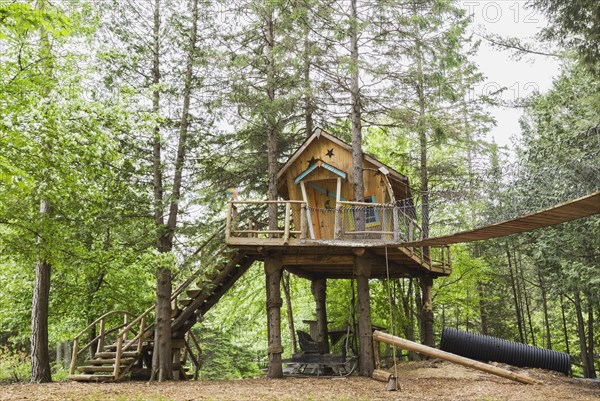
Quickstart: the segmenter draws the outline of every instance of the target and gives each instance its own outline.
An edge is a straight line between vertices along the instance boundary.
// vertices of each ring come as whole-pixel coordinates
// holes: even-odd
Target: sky
[[[494,49],[487,41],[483,40],[475,61],[486,78],[482,85],[473,88],[474,94],[480,94],[492,90],[507,88],[500,96],[503,101],[509,101],[526,97],[535,91],[544,92],[550,88],[554,78],[559,74],[560,64],[557,59],[552,57],[528,55],[518,60],[514,57],[510,51]],[[458,3],[472,16],[473,22],[472,30],[477,33],[482,32],[515,37],[535,42],[535,34],[548,24],[543,15],[527,6],[527,1],[509,0],[462,0]],[[493,107],[489,109],[496,120],[497,124],[490,133],[490,138],[500,145],[511,146],[511,139],[519,137],[519,120],[523,110],[505,107]]]

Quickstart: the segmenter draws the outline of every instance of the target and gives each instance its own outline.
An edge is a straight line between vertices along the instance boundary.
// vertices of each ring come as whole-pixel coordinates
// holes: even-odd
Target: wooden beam
[[[283,255],[283,266],[288,266],[320,265],[345,265],[352,266],[354,262],[354,257],[351,255],[320,255],[307,253],[309,254],[287,255]]]
[[[315,239],[314,226],[313,228],[312,220],[312,216],[310,212],[308,212],[307,215],[308,226],[310,237],[310,239]],[[304,203],[308,206],[308,198],[306,189],[305,185],[303,181],[300,182],[301,191]]]
[[[374,340],[383,342],[404,349],[416,352],[430,357],[437,358],[496,375],[512,380],[527,384],[539,384],[539,380],[526,376],[517,374],[501,368],[481,362],[450,353],[420,344],[398,337],[387,334],[376,330],[373,334]]]

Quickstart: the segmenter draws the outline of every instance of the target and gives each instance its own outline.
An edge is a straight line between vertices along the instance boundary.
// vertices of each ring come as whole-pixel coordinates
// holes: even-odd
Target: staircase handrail
[[[134,344],[138,344],[137,354],[141,353],[142,345],[146,333],[152,328],[154,324],[146,326],[146,318],[150,312],[154,310],[156,305],[154,304],[136,317],[134,313],[124,310],[115,310],[107,312],[95,320],[82,330],[74,337],[72,357],[69,372],[73,376],[77,362],[77,357],[98,340],[98,353],[103,345],[104,347],[104,337],[108,334],[121,329],[117,334],[117,346],[115,358],[115,367],[114,371],[115,381],[125,372],[120,372],[120,362],[123,352],[130,348]],[[171,303],[192,283],[200,273],[204,266],[202,265],[190,275],[187,280],[180,284],[172,294]],[[80,337],[86,333],[99,322],[101,325],[100,334],[90,341],[80,349],[78,345]],[[124,316],[124,323],[107,331],[104,328],[104,323],[108,317],[120,314]],[[190,257],[192,257],[202,252],[217,236],[223,232],[225,226],[223,225],[208,238],[202,244]],[[134,338],[124,344],[128,333],[133,331],[133,327],[140,323],[140,329]],[[210,257],[211,260],[222,254],[226,246],[222,245]],[[135,317],[132,322],[128,322],[129,317]]]
[[[104,314],[95,320],[77,334],[74,338],[70,369],[70,374],[73,374],[75,369],[77,359],[80,354],[98,341],[98,351],[103,345],[105,335],[115,331],[115,330],[127,325],[127,317],[133,317],[136,315],[126,310],[113,310]],[[96,326],[99,322],[101,324],[100,333],[83,347],[79,348],[79,341],[80,337],[87,333],[91,328]],[[124,315],[124,323],[110,330],[106,331],[104,325],[107,318],[114,315]]]
[[[180,294],[190,285],[201,271],[204,266],[200,266],[185,282],[178,286],[176,290],[172,294],[171,298],[171,302],[175,301]],[[146,310],[135,319],[118,334],[118,338],[128,332],[143,318],[144,318],[151,312],[156,308],[156,304],[154,304],[146,309]],[[212,260],[222,254],[226,246],[221,246],[211,257]],[[144,330],[145,333],[150,330],[155,325],[150,323]],[[139,333],[134,339],[139,339],[137,338],[144,333]],[[126,345],[124,350],[128,348],[131,343]]]

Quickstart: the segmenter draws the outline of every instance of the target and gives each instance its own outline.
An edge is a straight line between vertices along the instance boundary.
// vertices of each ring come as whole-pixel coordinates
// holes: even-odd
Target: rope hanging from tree
[[[386,270],[387,282],[388,302],[389,306],[390,320],[392,328],[392,335],[396,337],[396,328],[392,304],[392,299],[390,283],[389,263],[388,254],[388,250],[386,246],[385,249]],[[394,372],[396,380],[396,385],[399,391],[401,389],[398,381],[398,369],[396,361],[396,346],[392,344],[392,351],[394,368]]]

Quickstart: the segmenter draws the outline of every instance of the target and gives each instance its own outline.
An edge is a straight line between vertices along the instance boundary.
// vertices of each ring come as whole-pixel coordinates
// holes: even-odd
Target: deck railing
[[[315,208],[302,201],[286,200],[268,200],[262,201],[247,200],[228,202],[226,230],[226,242],[260,242],[251,240],[244,241],[240,239],[270,239],[266,242],[280,242],[287,245],[291,239],[306,240],[354,240],[359,239],[369,241],[377,240],[396,243],[413,241],[421,238],[421,230],[415,219],[408,214],[405,208],[390,204],[384,204],[361,202],[339,201],[335,208]],[[266,216],[265,207],[276,205],[277,209],[278,223],[275,229],[269,228],[269,224],[254,215],[248,215],[250,208],[262,216]],[[323,221],[327,221],[329,228],[328,234],[314,232],[317,224],[323,226]],[[363,224],[357,223],[362,218]]]
[[[315,208],[302,201],[279,200],[275,201],[233,200],[228,203],[226,230],[226,242],[232,245],[275,245],[302,244],[309,240],[316,242],[320,240],[337,243],[362,241],[368,243],[400,244],[422,239],[422,230],[414,218],[408,213],[408,209],[394,204],[387,204],[347,201],[339,201],[334,208]],[[424,264],[443,269],[449,269],[451,265],[449,247],[414,247],[406,248],[406,252],[416,260]],[[266,209],[273,204],[277,206],[277,227],[273,230],[265,220],[267,214]],[[322,228],[319,236],[317,225],[323,221],[332,226],[327,230]]]
[[[263,238],[280,239],[283,244],[287,244],[291,238],[306,239],[308,230],[306,214],[306,203],[299,201],[290,201],[269,200],[265,201],[230,201],[228,204],[226,228],[226,242],[235,237],[256,238]],[[239,205],[269,206],[274,204],[278,209],[278,225],[276,229],[270,229],[268,223],[260,221],[253,216],[247,217],[247,223],[245,228],[240,228],[240,218]],[[292,206],[300,207],[301,223],[300,230],[294,226],[292,216]],[[283,214],[279,209],[283,204]]]

